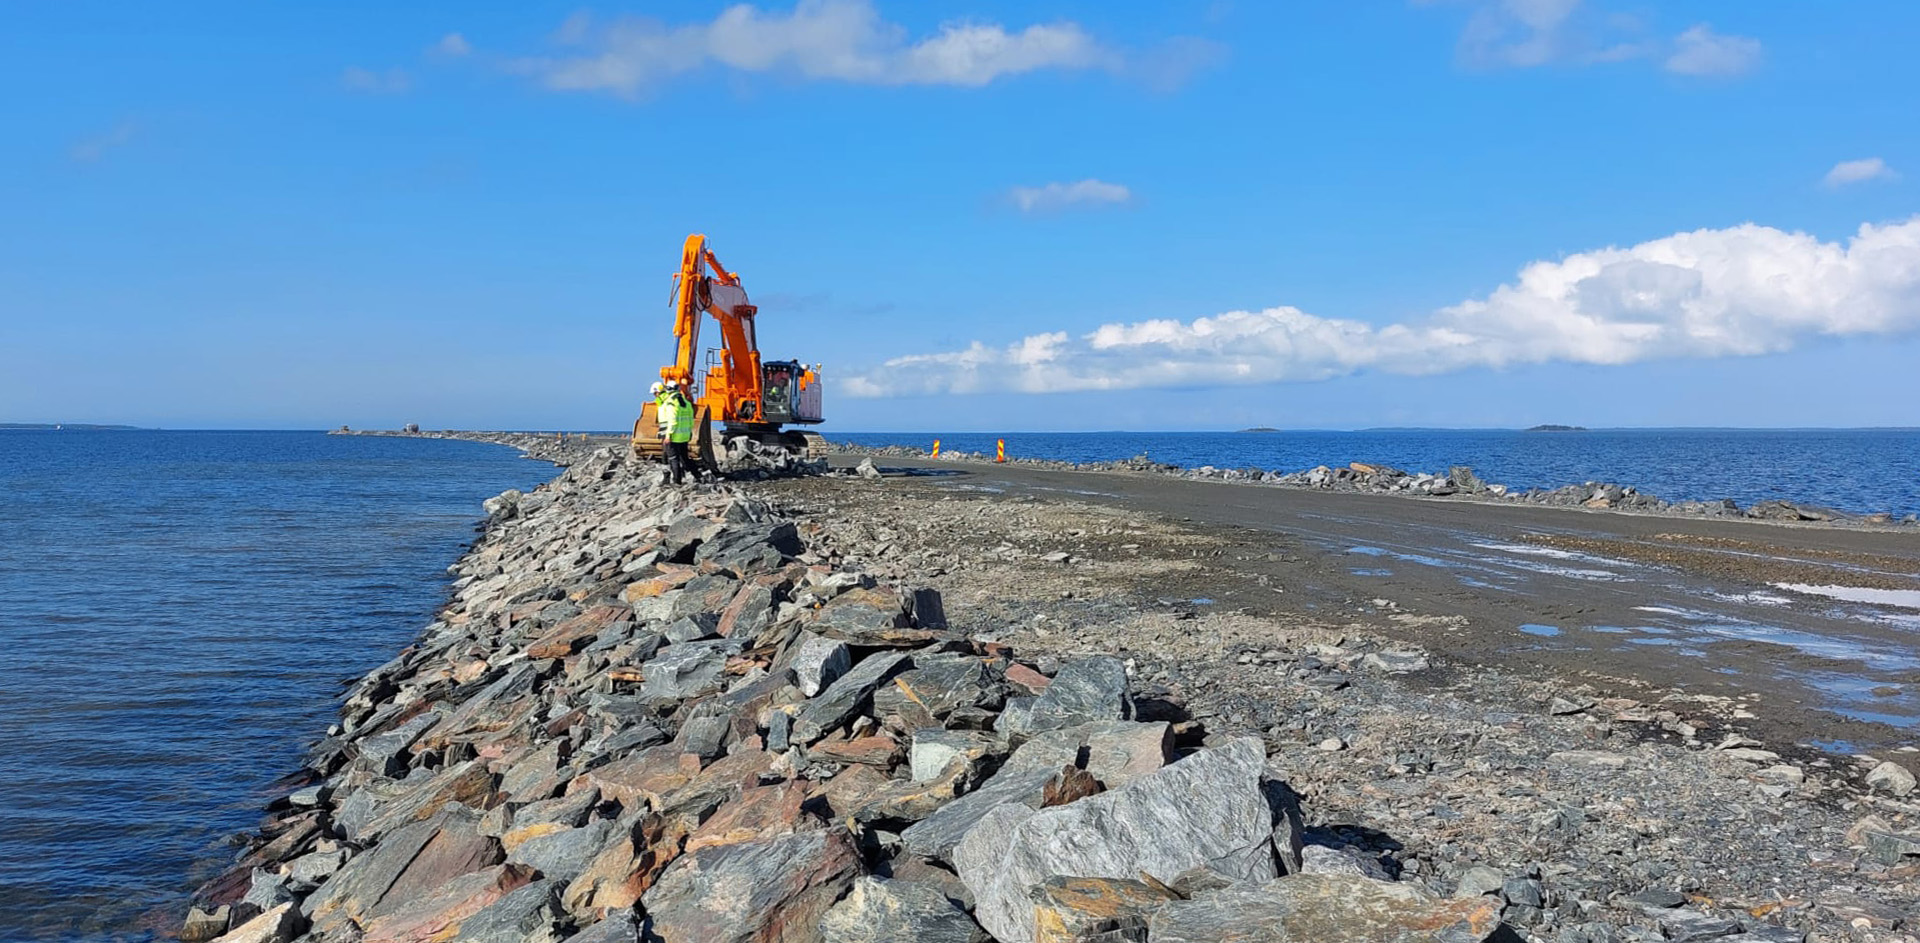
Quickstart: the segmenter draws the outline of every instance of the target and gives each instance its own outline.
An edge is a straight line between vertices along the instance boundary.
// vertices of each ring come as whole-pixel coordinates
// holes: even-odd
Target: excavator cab
[[[817,371],[809,369],[799,361],[773,361],[763,363],[761,413],[763,422],[780,424],[797,423],[817,423],[822,421],[820,387]]]

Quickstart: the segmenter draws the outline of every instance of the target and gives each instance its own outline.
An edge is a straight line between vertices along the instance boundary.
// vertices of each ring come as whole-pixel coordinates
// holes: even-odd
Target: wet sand
[[[1909,745],[1920,722],[1920,533],[1710,520],[1482,502],[1266,488],[1135,474],[1066,471],[927,460],[883,459],[895,485],[1010,499],[1091,503],[1168,521],[1211,539],[1207,564],[1169,585],[1142,589],[1227,609],[1361,623],[1460,660],[1575,679],[1641,695],[1661,688],[1722,697],[1765,739],[1843,753]]]

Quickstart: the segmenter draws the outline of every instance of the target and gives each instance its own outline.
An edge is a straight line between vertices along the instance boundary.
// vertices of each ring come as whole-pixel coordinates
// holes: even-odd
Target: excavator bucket
[[[664,460],[664,441],[659,434],[656,403],[650,401],[644,404],[641,415],[634,425],[631,441],[633,452],[636,457],[659,461]]]

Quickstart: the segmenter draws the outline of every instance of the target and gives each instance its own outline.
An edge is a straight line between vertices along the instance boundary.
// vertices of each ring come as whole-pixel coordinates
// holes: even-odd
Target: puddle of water
[[[1350,570],[1351,575],[1373,577],[1387,577],[1392,575],[1392,571],[1384,568],[1355,568]]]
[[[1530,624],[1519,625],[1519,631],[1531,635],[1539,637],[1554,637],[1561,635],[1561,630],[1557,627],[1541,624]]]
[[[1687,644],[1687,640],[1659,637],[1641,637],[1627,640],[1627,644],[1649,646],[1681,646]]]
[[[1494,543],[1473,543],[1474,547],[1502,552],[1567,560],[1580,559],[1591,559],[1575,552],[1541,546]]]
[[[1193,598],[1190,602],[1195,605],[1212,605],[1216,602],[1213,598],[1201,597]]]
[[[1879,723],[1899,728],[1912,728],[1920,725],[1920,717],[1892,714],[1861,710],[1853,708],[1834,708],[1830,707],[1825,710],[1850,718],[1866,722]]]
[[[1920,668],[1920,659],[1910,655],[1875,648],[1857,641],[1750,623],[1703,623],[1693,626],[1694,630],[1722,639],[1762,642],[1786,646],[1809,655],[1858,662],[1874,669],[1886,671]]]
[[[1092,490],[1050,487],[1034,485],[1030,486],[1031,490],[1084,496],[1103,497],[1121,497],[1116,493]]]
[[[1357,546],[1349,548],[1348,552],[1377,557],[1387,557],[1439,568],[1458,568],[1461,564],[1426,555],[1390,551],[1383,548],[1368,546]]]
[[[1914,609],[1920,609],[1920,590],[1894,590],[1834,585],[1819,585],[1788,583],[1773,583],[1773,587],[1798,593],[1821,596],[1848,602],[1864,603]]]
[[[1625,627],[1604,625],[1586,626],[1587,631],[1608,634],[1629,634],[1638,630]]]
[[[1850,741],[1838,739],[1814,739],[1808,741],[1808,745],[1825,752],[1846,756],[1861,754],[1865,752],[1859,745]]]
[[[1005,493],[1005,489],[1001,487],[966,484],[942,484],[946,487],[955,491],[979,492],[995,494]]]
[[[1616,581],[1624,579],[1621,575],[1610,571],[1548,564],[1527,560],[1504,561],[1505,563],[1518,568],[1547,575],[1591,581]]]
[[[1712,598],[1721,601],[1742,604],[1768,606],[1783,606],[1788,605],[1792,602],[1791,598],[1771,593],[1756,591],[1752,592],[1735,594],[1714,592],[1709,594]]]

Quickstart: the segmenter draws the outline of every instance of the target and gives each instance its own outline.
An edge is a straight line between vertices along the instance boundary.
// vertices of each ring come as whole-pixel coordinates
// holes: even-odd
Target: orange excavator
[[[796,360],[762,362],[755,327],[757,309],[749,300],[737,273],[727,271],[708,246],[704,234],[692,234],[684,243],[681,265],[674,282],[674,361],[660,370],[661,379],[676,381],[696,406],[695,432],[690,451],[697,462],[717,473],[717,457],[736,439],[750,439],[764,448],[780,448],[798,457],[814,458],[826,455],[825,439],[814,433],[782,427],[794,424],[813,424],[822,422],[820,365],[808,366]],[[636,455],[660,461],[665,453],[653,402],[647,402],[634,426],[631,442]],[[708,351],[704,377],[696,373],[700,331],[705,316],[711,316],[720,326],[722,347]]]

